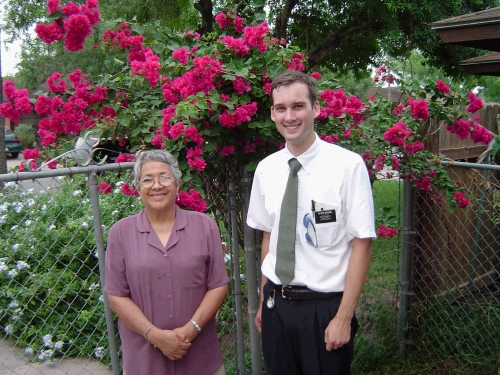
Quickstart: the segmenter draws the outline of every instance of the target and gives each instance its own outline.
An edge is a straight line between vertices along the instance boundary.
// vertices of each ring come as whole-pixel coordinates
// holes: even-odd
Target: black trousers
[[[277,291],[274,297],[275,303],[272,309],[267,307],[266,302],[274,287],[274,283],[268,282],[264,287],[264,299],[262,309],[262,345],[266,370],[269,375],[351,375],[350,367],[353,356],[353,342],[355,334],[358,329],[358,323],[355,316],[351,322],[351,341],[337,350],[327,351],[324,339],[324,333],[329,323],[337,313],[342,295],[322,300],[292,300],[284,299]]]

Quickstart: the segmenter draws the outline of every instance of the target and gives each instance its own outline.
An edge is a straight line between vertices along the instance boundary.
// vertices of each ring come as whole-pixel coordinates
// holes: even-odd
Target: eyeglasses
[[[306,233],[305,234],[305,238],[308,244],[317,248],[318,246],[318,242],[316,230],[313,222],[309,213],[306,213],[303,219],[303,224],[307,229]],[[309,228],[310,223],[314,231],[315,239],[315,243],[312,238],[308,232]]]
[[[175,179],[171,177],[167,176],[161,176],[157,178],[155,178],[147,177],[142,179],[139,181],[140,185],[144,187],[145,188],[149,188],[153,187],[154,184],[156,180],[157,180],[160,186],[164,186],[165,187],[171,185],[174,180],[175,182]]]

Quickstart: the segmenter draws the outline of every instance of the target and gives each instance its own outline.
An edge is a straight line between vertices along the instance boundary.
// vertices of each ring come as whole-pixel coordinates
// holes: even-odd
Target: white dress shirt
[[[322,141],[317,135],[314,144],[304,153],[297,157],[302,166],[298,173],[299,184],[298,203],[298,215],[296,229],[296,251],[295,274],[292,285],[305,285],[310,289],[322,292],[338,292],[344,290],[345,278],[352,248],[350,242],[354,238],[375,238],[374,213],[372,192],[367,170],[361,157],[355,153],[335,145]],[[275,284],[282,284],[275,273],[276,253],[281,204],[288,179],[289,169],[288,160],[294,157],[286,147],[261,161],[257,167],[254,177],[247,219],[247,223],[250,227],[271,233],[269,251],[262,264],[262,273]],[[330,216],[325,222],[313,213],[313,201],[317,210],[335,211],[336,221],[332,222]],[[313,222],[306,227],[303,222],[303,218],[308,212]],[[306,240],[307,231],[317,247],[309,244]]]

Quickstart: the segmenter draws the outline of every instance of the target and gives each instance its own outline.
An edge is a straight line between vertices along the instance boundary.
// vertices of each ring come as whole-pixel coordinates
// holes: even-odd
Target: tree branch
[[[276,18],[276,24],[273,36],[279,39],[284,38],[286,39],[287,35],[288,20],[290,19],[293,8],[296,6],[299,0],[287,0],[282,10]]]

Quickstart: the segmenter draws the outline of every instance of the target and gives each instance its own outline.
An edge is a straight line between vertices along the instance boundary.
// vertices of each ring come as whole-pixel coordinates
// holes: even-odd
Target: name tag
[[[318,224],[325,223],[336,222],[336,214],[335,210],[331,209],[332,210],[326,210],[318,211],[314,212],[315,219],[315,223]]]

